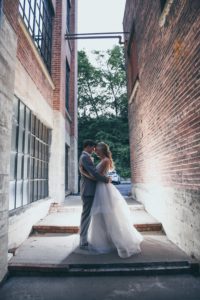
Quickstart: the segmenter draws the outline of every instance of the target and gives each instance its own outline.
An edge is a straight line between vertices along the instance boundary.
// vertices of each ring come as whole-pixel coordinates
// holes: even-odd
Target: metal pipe
[[[121,44],[125,44],[122,41],[122,34],[128,34],[128,32],[100,32],[98,33],[74,33],[70,34],[70,33],[65,34],[65,39],[69,40],[86,39],[115,39],[115,38],[119,39],[119,43]],[[121,35],[119,35],[120,33]]]

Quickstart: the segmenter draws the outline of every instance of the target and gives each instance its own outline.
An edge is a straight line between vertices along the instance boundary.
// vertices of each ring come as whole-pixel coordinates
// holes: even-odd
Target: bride
[[[133,222],[132,222],[129,208],[124,198],[113,184],[109,183],[108,184],[98,181],[96,185],[96,189],[93,204],[91,210],[91,220],[88,233],[89,250],[99,253],[107,253],[117,249],[119,257],[126,258],[141,252],[140,245],[143,239],[142,235],[133,227]],[[112,154],[107,144],[101,142],[96,145],[96,155],[100,158],[100,162],[97,166],[97,172],[104,176],[115,167],[112,159]],[[85,172],[84,175],[94,180],[92,176]]]

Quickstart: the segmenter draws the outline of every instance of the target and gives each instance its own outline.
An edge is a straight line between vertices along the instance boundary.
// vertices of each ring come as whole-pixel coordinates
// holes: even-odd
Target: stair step
[[[42,234],[47,233],[78,233],[79,231],[79,226],[63,226],[45,225],[35,225],[34,224],[32,233],[38,233]],[[163,231],[162,224],[160,223],[156,223],[154,224],[137,224],[133,225],[138,231],[143,232],[154,232],[154,231],[158,232]]]
[[[8,268],[10,275],[14,276],[19,275],[33,276],[38,275],[49,275],[53,274],[67,276],[99,275],[155,275],[182,274],[198,274],[199,270],[199,266],[197,263],[185,261],[177,261],[172,262],[161,262],[147,263],[149,262],[130,264],[131,263],[111,264],[68,264],[64,265],[48,264],[10,264]]]
[[[9,262],[9,270],[11,274],[25,274],[29,275],[36,274],[40,274],[77,275],[125,274],[129,275],[167,274],[198,273],[199,263],[191,258],[174,244],[164,235],[144,235],[144,240],[141,244],[141,253],[133,255],[125,259],[120,258],[116,250],[108,253],[102,254],[93,253],[79,248],[79,244],[80,240],[78,235],[73,234],[69,235],[49,234],[49,236],[39,235],[29,237],[17,250]]]

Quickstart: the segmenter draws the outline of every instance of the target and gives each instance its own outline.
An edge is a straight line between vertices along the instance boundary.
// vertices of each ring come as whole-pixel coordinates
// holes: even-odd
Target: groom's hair
[[[87,146],[92,147],[97,145],[98,144],[94,141],[89,139],[88,140],[84,140],[83,144],[83,148],[86,148]]]

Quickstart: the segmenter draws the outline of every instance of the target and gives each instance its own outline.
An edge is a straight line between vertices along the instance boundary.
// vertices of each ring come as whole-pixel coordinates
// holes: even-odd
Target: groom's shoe
[[[88,250],[88,245],[89,247],[88,243],[83,243],[85,244],[80,244],[80,249],[84,250]]]

